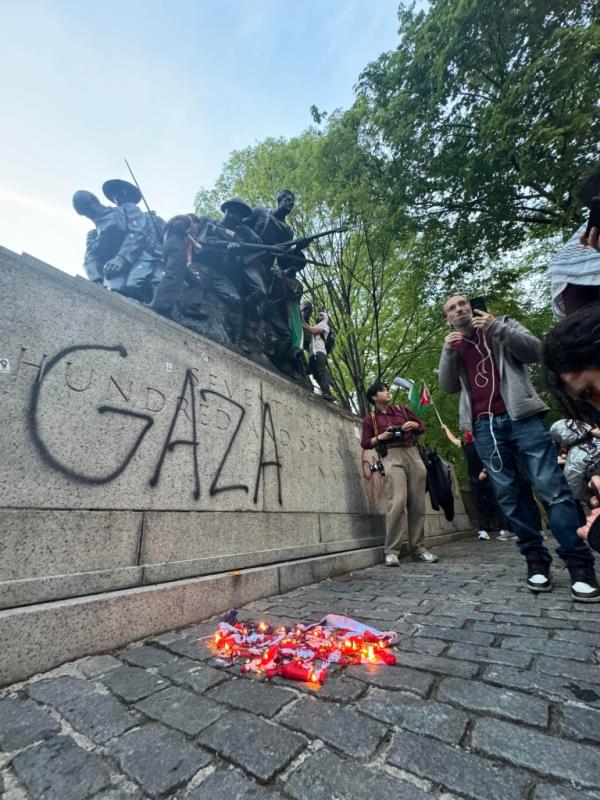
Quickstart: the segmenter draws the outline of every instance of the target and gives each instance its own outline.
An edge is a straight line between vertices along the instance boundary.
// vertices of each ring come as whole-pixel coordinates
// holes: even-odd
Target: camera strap
[[[371,418],[372,422],[373,436],[376,437],[378,436],[378,431],[376,419],[376,411],[375,409],[371,409]]]

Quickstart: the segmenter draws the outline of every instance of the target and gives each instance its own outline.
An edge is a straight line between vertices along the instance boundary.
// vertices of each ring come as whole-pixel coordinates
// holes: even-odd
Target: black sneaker
[[[527,558],[528,571],[527,586],[534,593],[548,592],[552,590],[552,580],[550,574],[550,562],[545,561],[537,557],[531,556]]]
[[[571,581],[571,595],[575,601],[579,602],[588,603],[600,602],[600,587],[594,569],[593,564],[584,564],[582,565],[568,565]]]

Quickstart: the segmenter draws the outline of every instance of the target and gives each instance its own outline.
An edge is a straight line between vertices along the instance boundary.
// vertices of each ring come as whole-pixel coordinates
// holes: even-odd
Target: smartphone
[[[487,312],[487,308],[486,301],[484,297],[477,297],[470,300],[470,304],[473,311],[478,310],[485,312]]]
[[[600,230],[600,196],[595,196],[592,200],[590,208],[590,214],[587,223],[586,231],[584,235],[586,239],[589,237],[592,228],[595,227]]]

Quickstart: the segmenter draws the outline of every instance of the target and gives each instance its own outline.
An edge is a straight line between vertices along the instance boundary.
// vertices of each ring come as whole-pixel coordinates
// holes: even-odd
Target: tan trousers
[[[399,554],[402,541],[407,539],[412,556],[425,551],[424,540],[426,477],[426,469],[417,447],[397,448],[388,449],[388,454],[383,460],[386,473],[384,480],[385,496],[387,500],[385,554]]]

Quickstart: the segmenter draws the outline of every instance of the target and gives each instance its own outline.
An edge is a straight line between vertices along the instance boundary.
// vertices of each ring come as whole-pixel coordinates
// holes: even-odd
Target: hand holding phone
[[[600,252],[600,243],[599,239],[600,229],[600,195],[593,197],[590,207],[590,212],[585,232],[580,238],[581,244],[591,247]]]
[[[473,318],[472,323],[473,327],[477,329],[481,329],[485,331],[489,329],[492,324],[495,320],[495,317],[486,311],[475,309],[473,313]]]

